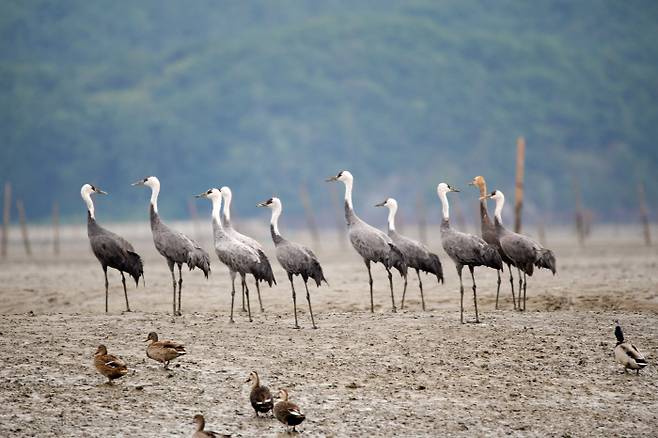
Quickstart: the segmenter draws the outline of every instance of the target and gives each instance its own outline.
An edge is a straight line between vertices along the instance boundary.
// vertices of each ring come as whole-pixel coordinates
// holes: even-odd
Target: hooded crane
[[[356,251],[363,259],[368,271],[369,277],[371,312],[374,312],[373,291],[373,282],[371,272],[371,262],[382,263],[387,271],[391,293],[392,311],[396,312],[393,288],[392,275],[390,269],[394,267],[406,281],[407,267],[403,253],[389,236],[378,229],[371,226],[359,218],[354,211],[352,201],[353,175],[348,171],[344,170],[326,180],[327,182],[340,181],[345,184],[345,201],[344,208],[350,242]]]
[[[487,203],[485,197],[487,194],[485,177],[477,176],[468,184],[478,187],[480,195],[481,236],[484,241],[496,248],[504,263],[507,264],[510,277],[510,282],[514,309],[517,309],[515,296],[512,269],[513,262],[505,255],[500,246],[494,223],[491,220],[488,213]],[[498,309],[499,296],[501,281],[501,271],[497,271],[497,287],[495,308]]]
[[[437,193],[442,205],[442,212],[443,218],[440,229],[443,248],[455,264],[460,282],[460,318],[462,323],[464,323],[463,312],[463,301],[464,289],[462,279],[462,270],[465,265],[469,267],[473,283],[472,289],[473,293],[476,318],[476,323],[480,323],[478,313],[476,291],[476,285],[474,277],[474,268],[477,266],[486,266],[498,270],[502,269],[502,261],[496,249],[477,236],[456,231],[450,227],[449,218],[449,205],[447,197],[447,192],[460,192],[446,183],[440,183],[437,187]]]
[[[309,249],[299,244],[287,240],[280,235],[278,228],[278,219],[282,211],[282,204],[279,198],[274,197],[258,204],[259,207],[266,207],[272,209],[270,228],[272,239],[276,248],[276,258],[287,273],[291,286],[295,320],[295,328],[299,329],[296,306],[296,295],[293,280],[293,275],[301,275],[305,285],[306,295],[313,327],[315,329],[317,328],[314,321],[311,304],[310,295],[307,284],[308,279],[312,278],[315,282],[318,288],[322,281],[328,284],[323,273],[322,268],[316,255]]]
[[[501,248],[505,255],[509,258],[519,271],[519,300],[518,309],[526,311],[526,292],[527,282],[526,275],[532,276],[535,267],[549,269],[555,276],[556,270],[556,260],[554,254],[551,250],[544,248],[536,242],[524,235],[507,230],[502,223],[502,211],[505,200],[504,194],[497,189],[485,198],[495,199],[496,205],[494,214],[494,218],[497,236],[499,240]],[[523,289],[523,305],[521,305],[521,289]],[[523,272],[523,280],[521,277],[521,272]]]
[[[245,291],[249,321],[253,322],[250,310],[249,292],[246,280],[246,274],[252,274],[258,270],[262,262],[259,255],[258,251],[234,238],[225,231],[221,223],[220,212],[222,201],[222,195],[220,189],[212,188],[196,196],[198,198],[208,198],[212,203],[212,222],[215,250],[217,255],[221,262],[227,266],[230,270],[239,273],[241,277],[242,286]],[[230,322],[233,323],[233,313],[235,289],[233,287],[231,295],[231,305]]]
[[[88,235],[92,251],[100,263],[104,272],[105,278],[105,312],[108,312],[108,288],[109,284],[107,274],[107,268],[110,267],[118,270],[121,274],[126,304],[126,311],[130,312],[125,279],[124,271],[134,278],[137,287],[140,276],[143,277],[143,265],[141,257],[135,252],[133,246],[126,240],[112,232],[101,227],[96,221],[94,211],[94,205],[90,195],[94,193],[103,194],[107,193],[92,185],[88,184],[84,184],[81,189],[81,195],[87,206],[88,210],[87,227]]]
[[[150,221],[153,239],[156,249],[166,260],[172,277],[173,289],[173,316],[181,316],[182,269],[182,264],[186,263],[190,271],[196,268],[201,269],[207,279],[210,272],[210,261],[208,253],[193,240],[181,233],[173,230],[162,222],[159,216],[157,202],[160,189],[160,183],[158,177],[150,176],[131,184],[135,186],[140,185],[150,187],[152,192],[150,202]],[[178,308],[176,304],[176,280],[174,270],[174,265],[178,266],[179,273],[178,290]]]
[[[378,207],[386,206],[389,210],[388,221],[388,235],[403,253],[408,267],[415,269],[418,278],[421,296],[422,310],[425,310],[425,305],[422,281],[420,275],[420,271],[436,275],[439,284],[444,281],[441,262],[438,256],[430,251],[426,246],[416,241],[401,235],[395,230],[395,217],[398,207],[397,201],[393,198],[388,198],[383,202],[375,205]],[[407,280],[405,276],[404,289],[401,304],[401,309],[404,309],[404,304],[407,286]]]
[[[229,187],[224,186],[220,189],[223,198],[224,204],[222,212],[222,224],[225,231],[235,239],[255,249],[259,254],[261,262],[258,268],[254,273],[255,282],[256,286],[260,309],[261,312],[264,312],[259,285],[261,281],[267,282],[270,287],[276,282],[269,260],[263,250],[262,246],[254,239],[238,232],[233,228],[231,223],[230,208],[232,197],[232,192]],[[235,289],[234,285],[236,272],[230,271],[233,291]],[[246,312],[244,301],[244,290],[242,290],[242,309]]]

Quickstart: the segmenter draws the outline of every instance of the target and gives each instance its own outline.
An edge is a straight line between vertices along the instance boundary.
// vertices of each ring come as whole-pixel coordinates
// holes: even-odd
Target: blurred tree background
[[[412,216],[418,195],[434,206],[436,184],[442,180],[463,188],[461,204],[478,202],[466,184],[475,174],[485,174],[492,188],[501,188],[513,199],[515,140],[520,134],[526,137],[526,215],[531,222],[546,213],[549,222],[569,221],[573,214],[572,181],[581,181],[584,203],[595,211],[599,221],[637,221],[637,183],[645,180],[649,204],[658,205],[655,187],[658,157],[658,4],[654,1],[433,1],[345,0],[213,1],[71,1],[3,0],[0,5],[0,82],[1,110],[0,180],[13,182],[16,196],[24,199],[31,219],[47,219],[53,200],[59,200],[65,220],[84,221],[85,215],[78,188],[87,181],[99,185],[112,195],[97,206],[103,219],[146,219],[147,193],[128,184],[148,174],[162,179],[161,208],[164,217],[186,218],[189,197],[212,186],[231,185],[240,217],[258,215],[255,203],[275,194],[283,199],[290,222],[302,217],[299,188],[305,183],[322,224],[333,224],[332,202],[323,178],[345,168],[355,173],[355,206],[366,217],[382,212],[369,208],[372,202],[396,195],[407,218]]]

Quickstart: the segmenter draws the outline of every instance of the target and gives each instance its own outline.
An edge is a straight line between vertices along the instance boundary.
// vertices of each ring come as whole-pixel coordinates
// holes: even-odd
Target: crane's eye
[[[343,172],[342,170],[337,176],[339,178],[342,176]]]
[[[96,189],[92,184],[91,187],[92,191],[96,191]]]
[[[271,197],[270,200],[269,198],[267,202],[268,206],[270,204],[272,204],[273,200]]]
[[[143,182],[147,182],[148,180],[148,178],[144,178]]]
[[[212,193],[212,189],[211,189],[207,191],[207,194],[211,194]]]

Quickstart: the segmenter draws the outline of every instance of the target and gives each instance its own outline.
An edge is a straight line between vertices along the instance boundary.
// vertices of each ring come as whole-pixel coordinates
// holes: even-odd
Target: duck
[[[168,369],[169,362],[178,357],[186,354],[185,345],[169,340],[158,341],[158,336],[156,332],[150,332],[145,342],[151,341],[146,350],[147,357],[164,364],[164,369]]]
[[[274,405],[273,412],[276,418],[287,427],[292,426],[293,433],[295,431],[295,426],[299,425],[305,420],[305,416],[297,405],[289,400],[289,396],[286,389],[279,389],[279,399],[281,400]]]
[[[94,355],[94,365],[98,372],[109,379],[107,384],[112,384],[112,381],[121,377],[122,377],[128,373],[128,369],[126,363],[122,360],[114,355],[108,354],[107,349],[105,345],[99,345]]]
[[[260,379],[258,374],[256,371],[252,371],[247,379],[244,383],[252,382],[252,386],[250,394],[250,402],[257,416],[260,413],[267,413],[273,409],[273,397],[268,387],[260,384]]]
[[[624,366],[624,372],[627,372],[627,369],[634,369],[639,376],[639,371],[648,365],[647,361],[634,345],[624,340],[624,335],[618,320],[615,320],[615,334],[617,341],[614,351],[615,358],[620,364]]]
[[[196,428],[192,438],[204,438],[229,437],[232,435],[226,434],[220,434],[216,432],[204,430],[205,426],[205,419],[203,415],[198,414],[193,417],[193,422]]]

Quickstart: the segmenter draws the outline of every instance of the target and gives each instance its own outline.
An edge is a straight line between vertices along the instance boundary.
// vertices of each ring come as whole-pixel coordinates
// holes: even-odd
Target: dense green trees
[[[212,185],[229,184],[235,187],[237,208],[244,215],[254,214],[253,203],[274,193],[286,199],[286,209],[298,212],[298,187],[305,181],[319,210],[332,207],[321,178],[345,167],[357,175],[358,199],[405,194],[410,209],[418,191],[435,202],[434,186],[442,179],[461,186],[475,174],[484,173],[492,184],[512,192],[514,141],[519,134],[527,136],[528,211],[551,209],[555,220],[569,217],[571,180],[580,178],[586,202],[606,218],[634,220],[635,186],[639,180],[654,181],[658,163],[658,44],[658,6],[653,2],[403,1],[288,1],[268,2],[171,2],[4,1],[0,7],[0,133],[0,177],[13,181],[20,196],[30,199],[28,210],[34,216],[47,216],[52,198],[58,198],[66,216],[83,218],[77,191],[83,182],[96,182],[114,195],[104,214],[118,218],[142,217],[144,193],[131,189],[127,183],[146,174],[157,174],[163,182],[162,207],[168,216],[186,216],[186,197]],[[658,193],[649,190],[650,202],[658,205]],[[567,200],[557,203],[563,190]]]

